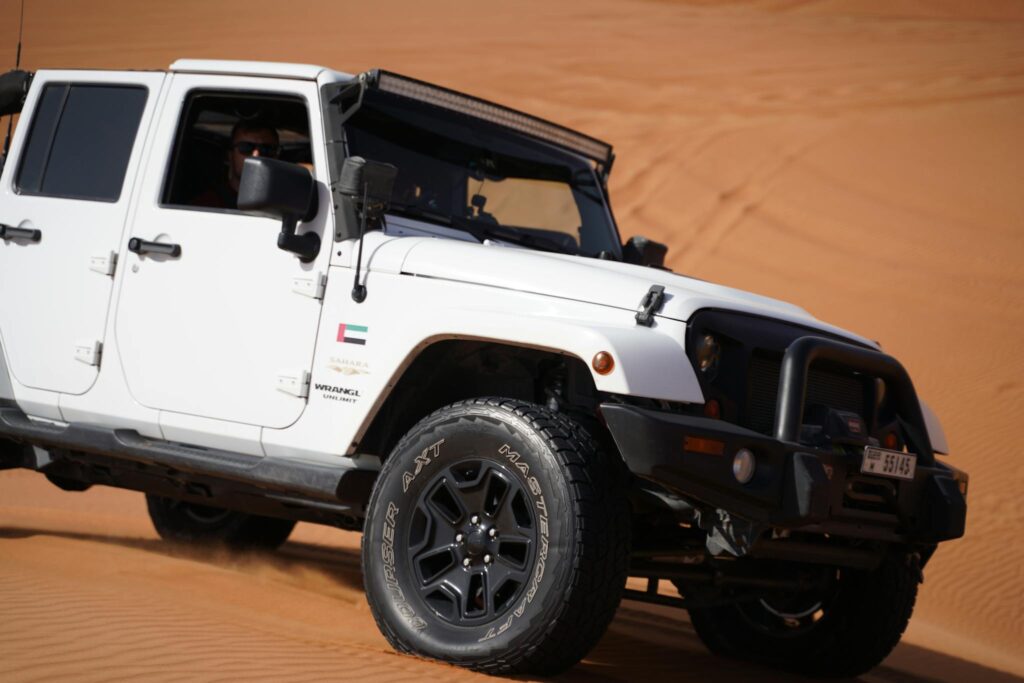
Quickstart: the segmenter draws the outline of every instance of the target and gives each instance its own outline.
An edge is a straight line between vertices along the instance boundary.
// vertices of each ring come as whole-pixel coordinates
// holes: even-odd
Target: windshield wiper
[[[510,227],[478,222],[454,216],[436,213],[423,209],[420,205],[393,203],[388,206],[388,213],[442,225],[467,233],[482,243],[489,238],[543,251],[574,255],[578,254],[577,250],[569,248],[553,239],[521,231]]]
[[[544,251],[573,255],[577,255],[577,250],[569,248],[553,239],[518,230],[510,227],[483,223],[452,217],[452,226],[476,237],[481,243],[488,239],[494,239]]]

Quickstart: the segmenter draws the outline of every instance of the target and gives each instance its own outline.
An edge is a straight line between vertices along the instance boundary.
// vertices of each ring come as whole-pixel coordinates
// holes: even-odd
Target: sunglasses
[[[242,141],[234,144],[234,149],[240,153],[247,156],[251,155],[258,150],[261,156],[277,156],[280,149],[279,145],[275,145],[267,143],[259,143]]]

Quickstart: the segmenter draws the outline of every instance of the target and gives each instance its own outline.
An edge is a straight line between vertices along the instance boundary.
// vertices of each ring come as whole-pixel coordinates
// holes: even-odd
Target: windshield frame
[[[622,259],[622,242],[608,198],[603,166],[580,154],[506,126],[390,93],[368,89],[362,93],[360,104],[343,123],[344,156],[373,156],[360,153],[360,144],[369,145],[369,136],[362,143],[358,142],[360,135],[373,136],[376,141],[437,162],[460,168],[453,160],[459,153],[471,148],[504,159],[505,163],[527,170],[537,169],[537,174],[519,173],[503,177],[553,180],[566,185],[580,214],[580,227],[576,248],[570,252],[559,247],[547,248],[541,244],[550,241],[541,236],[528,237],[543,229],[532,226],[522,226],[525,237],[504,239],[501,235],[486,235],[490,239],[520,246],[583,256]],[[427,212],[417,215],[396,206],[394,213],[424,223],[469,233],[482,242],[481,232],[518,230],[521,226],[485,224],[482,220],[467,230],[465,217],[457,216],[454,201],[451,209],[441,211],[441,216]],[[454,157],[447,159],[441,155],[425,152],[430,142],[418,142],[406,148],[400,138],[413,139],[412,134],[386,135],[386,125],[398,121],[423,138],[434,138],[452,143]],[[586,251],[582,250],[585,241],[593,245]],[[443,230],[438,236],[447,236]]]

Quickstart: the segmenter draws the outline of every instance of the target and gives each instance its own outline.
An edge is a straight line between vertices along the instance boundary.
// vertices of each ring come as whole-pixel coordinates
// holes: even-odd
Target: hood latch
[[[653,326],[655,314],[660,311],[665,299],[664,290],[664,286],[660,285],[652,285],[642,300],[636,314],[635,319],[637,324],[649,327]]]

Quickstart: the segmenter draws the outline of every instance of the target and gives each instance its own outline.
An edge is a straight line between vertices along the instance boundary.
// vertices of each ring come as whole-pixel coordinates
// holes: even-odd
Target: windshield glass
[[[362,106],[345,125],[348,154],[394,164],[398,169],[389,213],[455,228],[481,240],[492,239],[550,251],[596,256],[602,252],[617,258],[622,251],[592,164],[581,157],[493,124],[371,89],[365,93]]]

